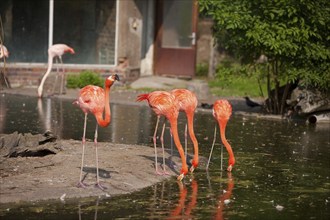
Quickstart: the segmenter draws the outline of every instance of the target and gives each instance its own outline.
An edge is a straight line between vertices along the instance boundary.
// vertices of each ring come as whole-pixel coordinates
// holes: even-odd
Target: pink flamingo
[[[80,175],[80,179],[77,187],[87,187],[82,181],[82,175],[84,163],[84,158],[85,144],[86,140],[85,138],[86,130],[87,116],[89,112],[95,115],[97,122],[95,131],[94,142],[96,153],[96,169],[97,173],[96,175],[97,181],[96,186],[103,190],[105,188],[101,185],[99,181],[98,158],[97,146],[98,128],[98,124],[102,127],[106,127],[110,124],[111,116],[109,100],[110,87],[112,86],[115,80],[119,81],[119,78],[117,74],[115,74],[108,77],[105,81],[105,90],[100,87],[92,85],[88,85],[81,89],[79,95],[78,99],[73,103],[76,104],[81,108],[85,115],[84,125],[84,129],[82,141],[82,148],[83,146],[82,154],[82,158]],[[105,109],[105,119],[103,115]]]
[[[213,115],[214,117],[217,121],[219,125],[220,129],[220,133],[221,139],[223,143],[226,148],[229,155],[229,159],[227,171],[231,172],[232,169],[235,163],[235,160],[233,151],[225,136],[225,131],[227,123],[232,113],[232,107],[228,101],[226,100],[216,100],[213,106]],[[214,144],[213,143],[212,147],[208,162],[206,168],[207,170],[208,168],[212,153]],[[214,136],[214,140],[215,142],[215,138]]]
[[[177,127],[177,120],[179,112],[177,106],[178,104],[174,96],[168,92],[162,91],[155,91],[148,94],[142,94],[137,97],[137,101],[141,101],[146,100],[148,101],[149,105],[156,114],[157,116],[157,121],[153,138],[155,153],[156,172],[158,173],[157,164],[156,140],[156,134],[158,126],[160,116],[163,115],[169,121],[173,137],[175,144],[179,152],[182,162],[182,168],[179,175],[177,179],[181,181],[188,172],[188,168],[186,162],[186,160],[182,146],[179,139]],[[163,168],[165,173],[165,168],[164,153],[163,156],[163,161],[164,165]],[[163,147],[163,139],[162,142],[162,149]],[[164,131],[164,125],[163,130],[162,135]]]
[[[192,140],[194,148],[194,156],[190,170],[192,173],[194,170],[198,165],[199,160],[198,155],[198,142],[195,135],[193,126],[194,114],[198,103],[196,95],[192,92],[186,89],[175,89],[170,92],[175,96],[175,97],[179,104],[178,107],[179,107],[179,111],[184,111],[186,115],[190,139]],[[187,143],[187,126],[186,124],[185,135],[185,143]]]
[[[0,59],[4,58],[8,58],[9,57],[9,53],[6,47],[2,44],[0,46]]]
[[[58,57],[61,63],[63,64],[62,59],[62,55],[66,54],[64,53],[69,53],[73,54],[75,53],[74,49],[65,44],[55,44],[51,46],[50,46],[48,50],[48,68],[42,79],[37,91],[38,93],[38,97],[41,98],[43,93],[43,87],[46,80],[52,69],[53,62],[53,58]],[[62,77],[61,81],[61,85],[60,89],[61,89],[60,93],[62,93],[62,90],[64,82],[64,73],[62,73],[61,76]],[[54,87],[56,83],[55,81],[54,85]],[[57,81],[57,77],[56,75],[56,79]]]

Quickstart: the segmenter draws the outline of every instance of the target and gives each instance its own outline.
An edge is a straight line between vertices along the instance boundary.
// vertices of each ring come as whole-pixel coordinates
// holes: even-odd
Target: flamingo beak
[[[231,166],[233,165],[229,165],[227,169],[228,172],[231,172],[233,167]]]
[[[115,76],[115,80],[120,81],[120,79],[118,75],[117,74],[113,75]]]

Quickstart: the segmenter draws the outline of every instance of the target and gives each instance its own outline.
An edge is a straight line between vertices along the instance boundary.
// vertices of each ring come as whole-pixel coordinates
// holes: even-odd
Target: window
[[[74,48],[77,53],[73,56],[65,56],[65,63],[76,64],[96,64],[111,65],[115,64],[116,14],[116,0],[81,0],[77,1],[67,0],[54,0],[53,35],[53,44],[60,43],[64,43]],[[4,35],[4,43],[10,52],[10,62],[26,62],[30,63],[39,62],[43,63],[47,61],[48,38],[49,16],[49,1],[43,0],[27,0],[23,1],[19,0],[2,0],[0,3],[0,12],[3,23]]]

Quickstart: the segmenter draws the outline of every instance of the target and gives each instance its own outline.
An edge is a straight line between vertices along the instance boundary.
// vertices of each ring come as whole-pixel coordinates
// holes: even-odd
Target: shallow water
[[[201,162],[201,167],[186,177],[181,185],[173,178],[132,194],[100,199],[92,198],[77,200],[69,200],[64,203],[58,202],[28,204],[7,210],[0,210],[0,216],[6,219],[39,219],[41,215],[43,219],[102,219],[120,218],[181,219],[185,218],[204,219],[330,219],[330,126],[326,124],[309,125],[301,121],[283,121],[260,119],[253,117],[245,117],[234,114],[228,123],[226,131],[226,135],[234,150],[237,161],[231,175],[220,169],[221,142],[217,131],[217,139],[210,166],[209,172],[205,172],[205,160]],[[81,139],[84,115],[78,107],[72,106],[71,101],[55,99],[44,99],[38,103],[38,99],[34,97],[7,95],[0,96],[0,133],[22,132],[41,133],[47,130],[51,130],[60,137],[66,139]],[[156,118],[147,105],[141,106],[137,105],[133,106],[114,104],[110,107],[112,111],[112,120],[109,128],[99,128],[99,141],[118,143],[141,144],[141,148],[152,146],[152,138]],[[197,111],[195,118],[195,131],[200,147],[200,155],[207,158],[212,144],[215,122],[210,111]],[[89,116],[87,137],[93,139],[95,120],[93,116]],[[182,141],[185,118],[182,114],[179,120],[180,137]],[[167,150],[170,150],[169,128],[167,130],[165,139]],[[224,169],[227,164],[227,152],[224,151]],[[193,153],[192,145],[189,141],[188,152]]]

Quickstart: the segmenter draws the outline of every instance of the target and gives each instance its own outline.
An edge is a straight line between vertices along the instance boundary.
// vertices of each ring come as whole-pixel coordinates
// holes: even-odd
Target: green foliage
[[[262,87],[262,92],[260,89],[258,79],[254,73],[253,75],[251,69],[247,66],[241,66],[240,64],[231,62],[227,60],[218,65],[216,71],[215,79],[209,82],[209,84],[212,93],[218,96],[231,97],[242,97],[247,95],[251,97],[258,97],[263,96],[263,92],[267,90],[266,89],[265,83]]]
[[[291,0],[234,0],[230,1],[222,0],[199,0],[199,7],[202,14],[212,17],[214,21],[214,34],[218,40],[218,44],[225,48],[243,62],[251,64],[255,62],[261,54],[267,55],[269,61],[271,74],[275,76],[271,80],[282,81],[286,79],[294,80],[299,79],[303,81],[306,85],[318,87],[322,89],[329,90],[330,76],[329,78],[330,49],[330,1],[326,0],[320,0],[316,1],[312,0],[303,1]]]
[[[80,75],[74,74],[69,74],[67,78],[67,87],[70,88],[82,88],[87,85],[94,85],[102,87],[104,86],[104,80],[97,74],[91,71],[84,71],[79,74]]]

